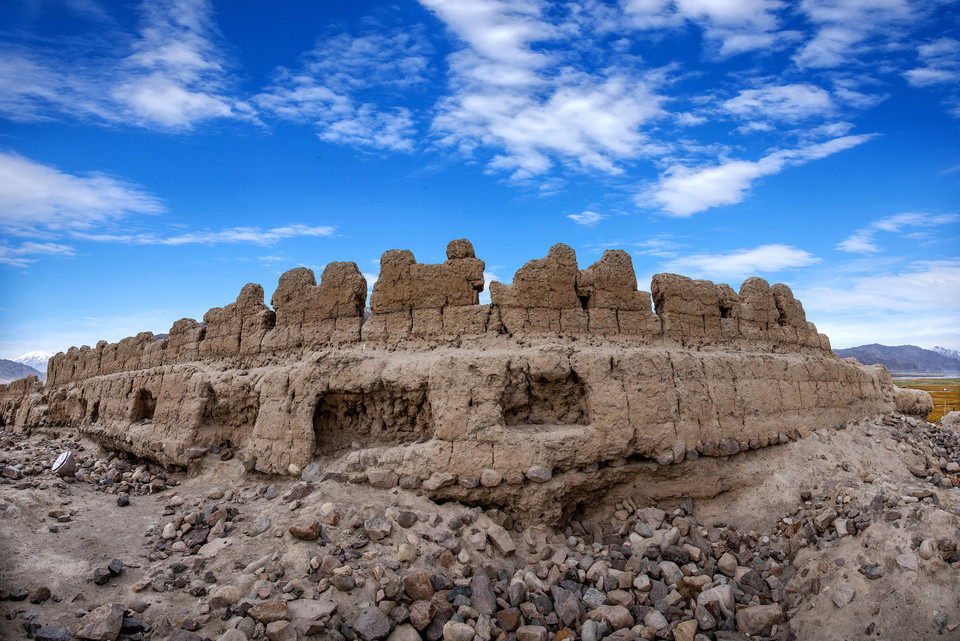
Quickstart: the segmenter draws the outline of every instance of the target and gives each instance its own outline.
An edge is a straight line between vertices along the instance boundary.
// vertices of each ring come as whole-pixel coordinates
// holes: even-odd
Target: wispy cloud
[[[579,214],[569,214],[567,217],[579,225],[587,227],[592,227],[602,220],[608,218],[608,216],[595,212],[587,210]]]
[[[16,267],[25,267],[37,261],[40,257],[49,256],[58,256],[71,257],[75,255],[74,247],[56,243],[45,243],[25,242],[15,246],[10,246],[4,243],[0,243],[0,263]]]
[[[667,271],[704,276],[710,278],[733,278],[777,272],[787,269],[810,266],[820,262],[819,258],[806,251],[785,244],[771,244],[749,249],[739,249],[734,251],[711,254],[695,254],[672,259],[664,267]]]
[[[795,289],[811,319],[818,324],[819,329],[828,333],[834,345],[849,346],[878,342],[889,344],[960,344],[960,329],[955,321],[960,311],[960,259],[952,258],[946,260],[913,262],[902,268],[848,278],[840,278],[810,287]]]
[[[625,16],[629,24],[635,28],[645,30],[657,30],[665,28],[677,28],[690,21],[702,28],[707,39],[720,56],[729,56],[761,49],[773,49],[791,42],[797,35],[793,32],[778,32],[777,12],[785,6],[780,0],[751,0],[740,2],[718,0],[625,0],[623,4]]]
[[[907,71],[903,74],[909,83],[916,87],[926,87],[948,83],[957,84],[960,80],[960,41],[952,38],[940,38],[930,43],[921,45],[916,48],[921,66]]]
[[[376,21],[368,21],[360,34],[337,33],[321,39],[313,49],[302,55],[299,67],[293,70],[280,68],[271,86],[252,100],[262,109],[288,121],[312,123],[319,131],[318,136],[326,142],[394,151],[412,151],[416,145],[417,126],[409,109],[397,103],[404,92],[425,83],[429,74],[429,63],[433,50],[419,29],[389,29]]]
[[[797,122],[808,118],[828,116],[834,111],[835,106],[829,92],[815,85],[807,83],[784,85],[771,85],[758,88],[741,90],[737,96],[726,101],[721,105],[725,111],[736,116],[754,120],[774,120],[790,122]]]
[[[929,228],[941,226],[960,221],[960,215],[954,214],[939,214],[915,213],[911,212],[899,214],[874,221],[870,225],[856,231],[837,245],[836,249],[844,252],[865,254],[876,253],[882,251],[875,238],[879,232],[898,233],[907,228]]]
[[[689,244],[676,242],[672,234],[661,234],[643,241],[633,243],[633,253],[641,255],[647,255],[665,258],[673,258],[677,256],[679,252],[688,248]]]
[[[226,57],[217,43],[219,39],[208,0],[174,0],[161,3],[143,2],[140,29],[136,35],[101,39],[99,49],[78,51],[68,46],[55,49],[6,47],[0,56],[0,113],[13,120],[24,121],[48,120],[64,115],[164,130],[189,130],[199,122],[222,118],[256,120],[253,110],[247,103],[232,96],[228,90],[232,80]]]
[[[225,94],[225,58],[213,40],[215,33],[211,6],[207,0],[176,0],[169,3],[145,3],[142,9],[144,14],[139,39],[133,43],[133,52],[121,63],[121,72],[127,76],[111,93],[142,124],[173,128],[189,128],[196,122],[213,118],[251,117],[253,109]]]
[[[92,242],[140,245],[175,246],[194,244],[244,244],[271,246],[288,239],[307,237],[330,237],[336,234],[335,226],[292,224],[268,228],[252,226],[173,233],[151,232],[134,233],[113,231],[121,221],[129,229],[140,216],[165,213],[166,208],[162,201],[139,186],[102,173],[70,174],[12,153],[0,152],[0,231],[11,235],[37,237],[49,242],[0,243],[0,264],[24,267],[46,256],[72,257],[77,253],[71,242]]]
[[[410,111],[404,108],[396,108],[391,111],[379,111],[371,104],[363,104],[351,112],[349,116],[323,123],[318,136],[322,141],[359,147],[366,147],[396,151],[413,151],[416,145],[417,128],[411,116]]]
[[[491,300],[490,295],[490,284],[494,281],[503,282],[503,279],[499,278],[493,271],[486,271],[483,273],[484,281],[484,289],[479,295],[479,300],[480,304],[490,304]]]
[[[335,233],[335,228],[330,226],[312,226],[296,224],[268,229],[257,227],[235,227],[218,231],[204,230],[169,236],[163,236],[151,233],[131,234],[89,233],[75,232],[72,237],[88,241],[137,245],[155,245],[176,246],[192,244],[249,244],[263,246],[271,246],[282,240],[300,237],[329,237]]]
[[[862,58],[864,54],[881,47],[891,41],[895,42],[901,31],[914,25],[920,9],[918,4],[908,0],[803,0],[800,4],[800,10],[815,28],[814,36],[807,40],[794,56],[794,60],[800,68],[831,68],[845,66]]]
[[[515,181],[544,175],[559,162],[581,170],[587,169],[616,174],[624,172],[620,162],[642,156],[649,141],[640,127],[662,114],[661,97],[656,94],[653,80],[623,63],[590,73],[569,64],[567,58],[578,54],[571,45],[572,35],[547,19],[543,3],[532,1],[509,3],[498,0],[473,0],[466,2],[443,0],[422,0],[458,37],[463,47],[449,56],[454,93],[439,102],[433,128],[442,146],[455,148],[468,156],[483,148],[494,152],[488,163],[491,170],[508,172]],[[547,51],[533,45],[550,41],[559,51]]]
[[[638,197],[639,204],[659,206],[664,212],[672,216],[685,217],[713,207],[735,204],[742,201],[755,181],[763,177],[778,173],[787,167],[801,165],[862,144],[872,138],[873,134],[838,137],[823,143],[807,145],[796,149],[775,151],[757,161],[729,160],[717,165],[694,167],[675,165],[662,174],[660,180]]]
[[[141,187],[101,173],[90,173],[83,175],[70,174],[12,153],[0,152],[0,228],[9,233],[22,234],[38,234],[59,230],[86,229],[135,214],[154,214],[163,212],[165,207],[160,199],[148,193]]]
[[[67,350],[70,346],[95,345],[100,340],[115,342],[143,331],[151,331],[157,334],[167,332],[176,320],[188,316],[201,317],[205,309],[181,309],[147,310],[135,312],[93,316],[88,315],[78,316],[68,314],[38,318],[34,317],[15,319],[18,325],[6,324],[0,327],[0,350],[11,355],[36,350],[54,353]],[[29,336],[29,342],[18,339],[23,336]]]

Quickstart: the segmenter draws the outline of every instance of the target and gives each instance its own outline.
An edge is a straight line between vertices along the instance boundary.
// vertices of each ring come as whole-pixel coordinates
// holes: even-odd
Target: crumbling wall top
[[[466,238],[449,242],[447,249],[447,259],[444,263],[434,264],[417,263],[413,253],[408,250],[389,250],[382,255],[380,262],[380,274],[371,294],[370,304],[373,314],[382,314],[409,311],[417,309],[440,309],[450,306],[479,305],[479,293],[483,291],[485,262],[476,258],[472,244]]]
[[[112,345],[102,341],[94,348],[73,348],[51,359],[50,381],[54,386],[94,376],[175,363],[218,361],[228,365],[254,366],[267,360],[274,362],[303,351],[353,343],[396,344],[406,341],[458,341],[464,337],[524,335],[556,338],[587,335],[604,338],[619,337],[645,344],[676,343],[689,348],[728,346],[733,349],[789,351],[798,350],[829,351],[829,343],[806,318],[803,307],[785,284],[770,285],[761,278],[748,278],[737,293],[730,286],[673,274],[656,274],[649,293],[638,289],[631,256],[623,250],[606,250],[599,261],[579,270],[575,250],[564,244],[553,245],[545,257],[531,260],[518,269],[511,284],[491,283],[491,306],[479,306],[479,294],[484,288],[484,265],[467,239],[456,239],[447,244],[445,263],[419,264],[410,250],[388,250],[382,255],[380,274],[370,296],[371,318],[363,318],[368,283],[354,262],[329,262],[318,284],[312,269],[296,268],[283,274],[267,307],[262,286],[251,283],[243,287],[235,302],[208,310],[202,324],[192,319],[177,320],[166,337],[145,332]]]

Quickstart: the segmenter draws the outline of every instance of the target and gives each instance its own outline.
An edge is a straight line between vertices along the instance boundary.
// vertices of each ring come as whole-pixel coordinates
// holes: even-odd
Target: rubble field
[[[226,446],[211,445],[189,468],[166,468],[98,445],[75,430],[54,428],[0,432],[0,631],[2,639],[233,641],[319,639],[414,641],[661,639],[684,641],[759,639],[960,639],[960,442],[956,412],[936,425],[894,413],[797,433],[784,444],[717,458],[661,465],[647,462],[582,501],[555,526],[532,521],[508,508],[431,500],[422,489],[391,488],[310,465],[297,478],[261,475]],[[61,477],[50,468],[65,450],[75,455],[76,475]]]

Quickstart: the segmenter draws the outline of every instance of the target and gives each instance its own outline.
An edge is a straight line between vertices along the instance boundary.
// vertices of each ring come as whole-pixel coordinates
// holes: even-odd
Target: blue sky
[[[791,285],[812,320],[839,347],[870,343],[960,346],[960,2],[943,0],[588,0],[574,3],[531,0],[429,0],[392,2],[279,2],[178,0],[135,3],[88,0],[5,0],[0,12],[0,358],[121,338],[141,331],[166,332],[175,320],[230,303],[247,281],[263,284],[268,302],[281,272],[304,264],[319,273],[330,260],[355,260],[372,285],[383,250],[408,247],[421,262],[442,262],[447,240],[467,236],[486,263],[488,279],[509,282],[518,267],[560,241],[573,246],[584,268],[610,247],[631,252],[641,289],[664,270],[738,286],[751,274]]]

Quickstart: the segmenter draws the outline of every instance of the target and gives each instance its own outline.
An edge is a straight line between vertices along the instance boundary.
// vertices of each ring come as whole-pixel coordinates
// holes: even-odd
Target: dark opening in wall
[[[589,306],[590,296],[578,296],[578,298],[580,302],[581,307],[583,310],[587,310]]]
[[[231,436],[238,439],[241,444],[251,432],[259,414],[259,395],[250,387],[243,384],[220,390],[227,393],[222,397],[209,383],[202,392],[204,400],[203,410],[199,422],[198,438],[205,444],[216,444],[221,445]]]
[[[732,307],[725,306],[720,304],[719,309],[721,318],[732,318]]]
[[[98,421],[99,417],[100,401],[98,400],[93,403],[93,404],[90,416],[90,422],[95,423]]]
[[[506,426],[527,425],[589,425],[589,419],[587,409],[585,387],[576,372],[571,371],[564,379],[551,381],[541,377],[532,377],[520,370],[509,369],[507,376],[507,383],[501,401],[504,422]]]
[[[432,412],[426,389],[396,389],[388,387],[382,387],[368,392],[333,391],[318,397],[313,419],[317,455],[329,455],[356,442],[362,447],[396,444],[430,438],[433,433]]]
[[[156,400],[150,391],[146,390],[140,390],[137,394],[135,398],[131,419],[134,422],[149,419],[153,419],[156,407]]]

